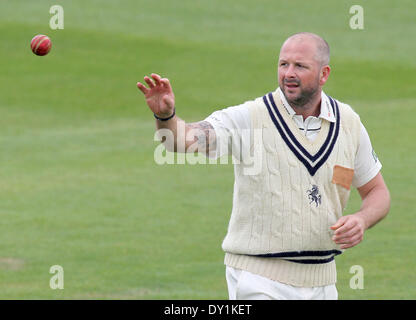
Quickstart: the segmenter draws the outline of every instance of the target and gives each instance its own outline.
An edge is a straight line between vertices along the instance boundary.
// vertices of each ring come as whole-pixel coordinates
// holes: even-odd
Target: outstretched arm
[[[203,152],[206,154],[215,150],[216,146],[215,132],[211,124],[205,121],[202,121],[188,124],[176,115],[175,104],[175,99],[173,91],[168,78],[162,78],[157,74],[152,73],[150,78],[145,75],[144,80],[148,86],[148,88],[143,84],[138,81],[137,86],[144,95],[148,106],[155,116],[156,120],[156,129],[168,129],[172,134],[174,141],[166,141],[166,136],[162,140],[165,144],[167,150],[177,152]],[[170,119],[165,121],[159,119]]]
[[[344,249],[352,247],[358,244],[362,241],[365,231],[373,226],[386,216],[390,208],[390,195],[380,171],[375,177],[362,187],[357,188],[362,199],[362,205],[359,211],[354,214],[341,217],[331,229],[335,230],[333,239],[336,243],[341,244],[341,249]]]

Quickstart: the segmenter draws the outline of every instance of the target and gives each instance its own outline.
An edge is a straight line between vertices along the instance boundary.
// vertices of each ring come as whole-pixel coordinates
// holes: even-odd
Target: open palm
[[[166,78],[162,78],[156,74],[151,74],[151,79],[145,75],[144,79],[147,84],[150,87],[148,88],[140,82],[137,83],[137,87],[141,90],[145,97],[147,104],[154,114],[162,118],[167,117],[173,114],[175,98],[169,80]]]

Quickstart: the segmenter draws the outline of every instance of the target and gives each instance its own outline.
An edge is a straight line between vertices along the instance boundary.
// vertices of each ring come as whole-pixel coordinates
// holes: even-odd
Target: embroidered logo
[[[307,190],[307,194],[310,201],[310,205],[313,201],[315,204],[317,208],[321,203],[321,196],[319,193],[319,189],[317,185],[312,185],[312,188],[309,190]]]

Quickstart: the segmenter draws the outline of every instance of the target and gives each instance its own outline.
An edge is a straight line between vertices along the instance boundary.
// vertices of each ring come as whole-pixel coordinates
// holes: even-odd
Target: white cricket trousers
[[[338,293],[335,285],[329,285],[325,286],[308,288],[304,287],[296,287],[279,282],[242,270],[226,266],[226,278],[228,287],[229,297],[230,300],[338,300]]]

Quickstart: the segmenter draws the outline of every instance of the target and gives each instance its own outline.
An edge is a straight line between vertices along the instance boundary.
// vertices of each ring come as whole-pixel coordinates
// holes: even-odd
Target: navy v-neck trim
[[[306,150],[296,138],[288,126],[275,103],[272,93],[268,93],[270,94],[263,96],[263,100],[268,110],[270,116],[280,135],[290,149],[294,154],[305,166],[312,177],[320,167],[325,163],[332,151],[338,137],[340,125],[340,119],[339,108],[336,100],[328,96],[333,111],[336,118],[336,122],[331,124],[326,139],[316,154],[312,155]],[[315,164],[318,159],[319,161]]]

